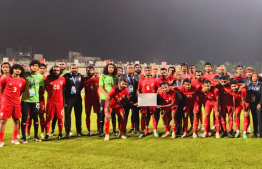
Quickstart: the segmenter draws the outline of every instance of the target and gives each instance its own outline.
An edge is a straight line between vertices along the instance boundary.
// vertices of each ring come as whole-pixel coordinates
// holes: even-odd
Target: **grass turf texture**
[[[96,129],[96,116],[93,112],[91,115],[91,129],[94,136],[72,137],[68,139],[57,140],[58,128],[56,125],[56,135],[50,138],[50,141],[34,142],[31,138],[28,142],[28,144],[12,145],[11,143],[13,127],[13,123],[11,119],[8,120],[4,138],[5,146],[0,149],[0,164],[1,168],[75,168],[166,168],[253,168],[257,168],[261,165],[262,139],[254,138],[243,139],[242,137],[233,139],[228,137],[217,139],[213,136],[205,139],[201,138],[193,139],[191,136],[187,138],[177,138],[173,140],[169,137],[165,138],[155,138],[153,134],[140,139],[134,134],[127,134],[128,138],[124,140],[110,134],[110,141],[106,142],[101,138],[95,135]],[[85,124],[85,114],[83,110],[82,121],[83,134],[86,134],[87,130]],[[158,130],[160,134],[165,130],[161,120],[158,126]],[[74,118],[74,112],[72,112],[72,131],[76,133]],[[243,116],[241,116],[241,135],[243,131]],[[152,131],[152,118],[149,125],[151,133]],[[127,132],[130,128],[130,120],[127,126]],[[31,130],[31,137],[33,136],[33,124]],[[247,136],[251,137],[251,133]]]

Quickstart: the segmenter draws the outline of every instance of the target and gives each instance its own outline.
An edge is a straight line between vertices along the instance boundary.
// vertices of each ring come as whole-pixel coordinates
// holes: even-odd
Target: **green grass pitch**
[[[56,125],[56,135],[50,138],[50,141],[34,142],[32,139],[28,141],[28,144],[12,145],[11,142],[13,126],[11,118],[8,121],[4,138],[5,146],[0,149],[0,168],[65,168],[92,168],[96,169],[105,168],[260,168],[261,164],[262,146],[262,139],[254,138],[243,139],[242,137],[233,139],[227,138],[215,139],[215,136],[204,139],[200,138],[193,139],[192,137],[184,138],[179,138],[172,140],[171,137],[165,138],[155,138],[152,134],[141,139],[134,134],[127,134],[128,139],[122,140],[115,136],[110,136],[110,141],[106,142],[101,138],[95,135],[96,127],[96,116],[93,112],[91,115],[91,129],[94,136],[72,137],[69,139],[57,140],[58,129]],[[83,110],[82,121],[83,134],[86,134],[85,115]],[[162,121],[159,121],[158,130],[160,134],[164,131]],[[72,111],[72,131],[76,133],[74,118],[74,114]],[[241,134],[243,131],[243,116],[241,116]],[[152,121],[150,121],[150,131],[152,131]],[[127,126],[128,131],[130,128],[130,120]],[[33,134],[33,126],[31,132],[31,137]],[[251,133],[247,136],[251,137]]]

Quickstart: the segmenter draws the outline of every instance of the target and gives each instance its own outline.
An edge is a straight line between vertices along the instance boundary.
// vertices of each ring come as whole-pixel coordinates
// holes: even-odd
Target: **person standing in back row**
[[[78,67],[76,64],[72,64],[70,67],[70,73],[65,74],[63,77],[65,78],[66,82],[66,83],[64,87],[64,95],[65,105],[64,103],[65,111],[65,131],[66,133],[65,138],[69,138],[69,135],[71,127],[71,115],[72,109],[74,106],[75,117],[77,133],[77,136],[82,136],[81,131],[81,119],[82,111],[82,107],[81,88],[82,90],[81,83],[82,76],[79,72],[78,74]]]

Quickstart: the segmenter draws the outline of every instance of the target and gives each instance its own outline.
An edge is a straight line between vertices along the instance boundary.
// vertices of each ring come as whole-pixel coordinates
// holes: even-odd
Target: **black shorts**
[[[40,113],[40,103],[38,103],[24,102],[22,100],[21,105],[21,112],[24,113],[28,112],[29,111],[29,107],[31,112],[32,113]]]

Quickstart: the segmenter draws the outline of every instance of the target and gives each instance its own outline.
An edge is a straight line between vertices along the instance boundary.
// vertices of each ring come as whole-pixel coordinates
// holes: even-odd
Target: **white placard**
[[[139,94],[138,97],[138,106],[141,107],[156,106],[157,106],[157,97],[156,93],[146,93],[144,94]]]

